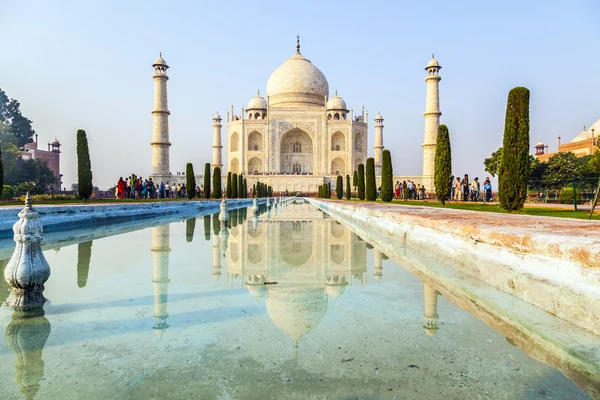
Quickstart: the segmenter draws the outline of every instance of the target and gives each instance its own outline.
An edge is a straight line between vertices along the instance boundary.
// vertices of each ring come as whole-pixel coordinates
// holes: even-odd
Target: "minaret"
[[[382,169],[382,152],[384,148],[383,141],[383,118],[379,112],[375,119],[375,133],[374,156],[375,172],[376,176],[380,176]]]
[[[166,73],[168,66],[161,55],[153,64],[154,70],[154,108],[152,112],[153,116],[153,138],[151,143],[152,147],[152,176],[157,182],[163,179],[167,179],[170,172],[170,163],[169,152],[171,144],[169,141],[169,134],[168,117],[171,113],[168,111],[167,92],[167,85],[168,77]]]
[[[425,312],[425,325],[423,326],[427,335],[431,337],[434,336],[439,328],[437,322],[439,318],[437,311],[437,304],[438,292],[436,291],[427,284],[423,282],[424,290]]]
[[[442,78],[438,75],[441,67],[432,54],[432,58],[426,66],[427,76],[425,80],[427,85],[426,104],[426,109],[424,114],[425,122],[423,150],[423,163],[422,182],[430,192],[434,190],[434,179],[435,157],[437,134],[441,113],[439,105],[439,82]]]
[[[212,274],[217,282],[222,274],[221,271],[222,267],[221,262],[221,243],[219,235],[215,234],[213,236],[212,248],[213,262],[213,272]]]
[[[213,118],[213,129],[214,133],[213,138],[213,159],[212,163],[213,171],[217,166],[222,170],[223,163],[222,162],[222,147],[223,149],[221,138],[221,127],[222,129],[221,118],[217,111],[217,113]]]
[[[382,270],[383,272],[382,261],[382,254],[379,250],[374,250],[374,277],[378,283],[381,279],[383,275]]]
[[[167,319],[169,315],[167,311],[168,301],[169,268],[170,236],[170,225],[166,224],[152,228],[152,249],[151,247],[153,262],[153,278],[152,282],[154,287],[154,313],[153,317],[155,322],[153,329],[161,336],[168,327]]]

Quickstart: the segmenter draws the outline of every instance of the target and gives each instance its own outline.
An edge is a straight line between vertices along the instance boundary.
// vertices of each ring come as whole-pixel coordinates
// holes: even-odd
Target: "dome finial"
[[[296,48],[298,53],[300,53],[300,38],[298,34],[297,37],[297,43]]]
[[[436,58],[434,56],[434,53],[432,53],[432,58]]]
[[[260,96],[260,91],[258,88],[257,93],[257,95]]]
[[[335,95],[337,96],[338,95],[337,88],[335,91]]]
[[[162,57],[162,52],[159,52],[159,56]]]

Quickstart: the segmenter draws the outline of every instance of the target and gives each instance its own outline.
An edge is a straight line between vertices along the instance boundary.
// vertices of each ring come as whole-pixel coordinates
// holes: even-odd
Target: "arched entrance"
[[[342,176],[346,174],[345,162],[341,157],[337,157],[332,161],[331,168],[331,174],[336,175],[342,175]]]
[[[258,157],[253,157],[249,160],[248,165],[248,174],[252,175],[256,175],[262,173],[263,171],[263,164],[262,160]]]
[[[280,173],[293,173],[300,174],[313,172],[313,143],[311,138],[305,131],[296,128],[289,131],[282,136],[280,144]]]

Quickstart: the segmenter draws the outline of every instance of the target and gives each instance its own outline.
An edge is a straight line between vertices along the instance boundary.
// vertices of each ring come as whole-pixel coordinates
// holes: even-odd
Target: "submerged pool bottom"
[[[0,327],[5,333],[5,341],[0,343],[0,398],[56,399],[154,399],[177,398],[230,399],[365,398],[491,398],[495,399],[590,398],[559,372],[526,356],[500,333],[454,305],[346,227],[309,204],[298,201],[254,213],[250,208],[230,212],[229,226],[221,226],[216,215],[210,215],[62,247],[44,252],[53,270],[44,295],[51,301],[44,308],[45,314],[20,313],[6,306],[0,308]],[[0,285],[0,301],[8,298],[8,287]]]

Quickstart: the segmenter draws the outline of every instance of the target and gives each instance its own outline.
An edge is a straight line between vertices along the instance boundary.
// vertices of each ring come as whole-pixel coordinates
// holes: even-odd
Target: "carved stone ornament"
[[[18,215],[20,219],[13,225],[14,237],[16,244],[14,252],[4,271],[4,278],[11,287],[13,296],[9,304],[14,307],[26,307],[40,305],[47,301],[43,295],[44,285],[50,275],[50,267],[42,252],[41,243],[43,236],[43,228],[38,218],[40,214],[32,208],[32,200],[27,192],[25,207]]]

